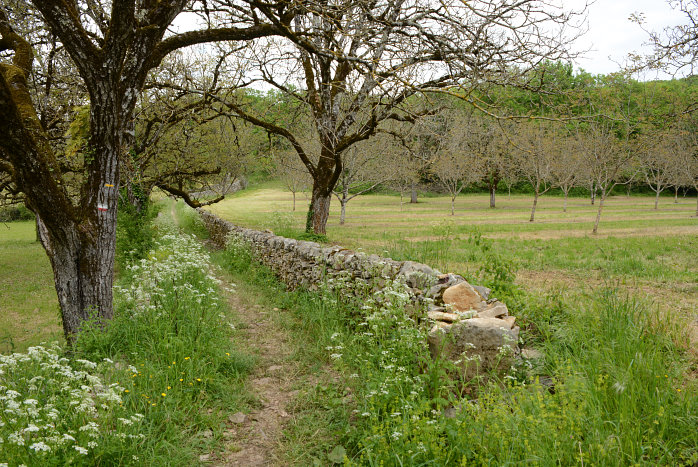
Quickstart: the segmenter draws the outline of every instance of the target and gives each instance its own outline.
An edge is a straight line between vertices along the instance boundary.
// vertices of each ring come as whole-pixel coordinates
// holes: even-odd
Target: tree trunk
[[[657,190],[656,193],[654,206],[654,210],[658,210],[658,204],[659,200],[660,190]]]
[[[53,269],[56,292],[61,310],[62,323],[66,341],[71,344],[87,320],[93,320],[101,325],[113,318],[112,294],[115,236],[98,235],[103,240],[107,240],[107,244],[95,244],[92,237],[80,231],[80,227],[75,225],[60,229],[60,236],[48,229],[44,224],[40,222],[40,234],[42,243],[49,257]]]
[[[411,184],[411,193],[410,204],[414,204],[418,203],[418,194],[416,184],[414,181]]]
[[[591,184],[590,191],[591,205],[595,205],[596,191],[593,181]]]
[[[74,203],[64,186],[57,181],[56,176],[60,171],[47,137],[39,124],[25,86],[6,86],[4,79],[0,81],[0,131],[8,140],[1,143],[9,149],[8,153],[15,170],[14,178],[25,197],[29,207],[37,216],[40,239],[51,261],[66,340],[71,344],[85,319],[93,317],[100,323],[113,317],[112,292],[119,176],[118,166],[122,149],[124,125],[132,119],[137,91],[125,88],[118,78],[110,80],[103,77],[99,84],[90,89],[90,135],[88,149],[84,154],[86,179],[81,190],[79,203]],[[129,98],[121,98],[128,93]]]
[[[675,193],[674,200],[674,204],[678,204],[678,196],[679,188],[680,187],[676,186],[674,188]]]
[[[342,193],[342,198],[340,198],[341,211],[340,214],[340,225],[344,225],[345,222],[346,206],[349,200],[348,195],[348,187],[346,184],[343,188]]]
[[[295,212],[296,210],[296,193],[294,190],[292,193],[293,198],[292,211]]]
[[[601,215],[604,203],[606,196],[605,190],[601,190],[601,198],[599,204],[595,221],[592,233],[595,235],[597,234]]]
[[[320,235],[326,235],[326,225],[328,220],[331,200],[331,191],[329,192],[321,187],[314,181],[311,201],[312,213],[312,220],[311,222],[313,233]]]
[[[535,214],[536,209],[539,195],[537,188],[534,193],[534,199],[533,203],[530,217],[529,222],[534,222]]]
[[[345,223],[346,203],[347,203],[346,199],[341,199],[340,202],[341,207],[340,218],[340,225],[344,225]]]
[[[455,197],[456,197],[455,195],[451,197],[451,215],[454,216],[455,214]]]
[[[494,186],[490,186],[489,188],[490,196],[490,205],[489,203],[490,208],[495,208],[495,195],[496,189]]]
[[[563,211],[564,212],[566,213],[567,211],[568,199],[568,194],[569,190],[563,190],[564,194]]]

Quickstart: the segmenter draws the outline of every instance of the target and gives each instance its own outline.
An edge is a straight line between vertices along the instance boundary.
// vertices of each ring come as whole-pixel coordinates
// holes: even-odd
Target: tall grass
[[[698,393],[695,381],[685,378],[688,362],[684,349],[673,344],[684,338],[677,326],[647,304],[607,288],[587,297],[559,295],[536,296],[505,284],[512,278],[501,278],[500,297],[513,307],[523,327],[522,339],[543,351],[542,359],[520,361],[504,379],[475,380],[465,384],[452,378],[449,362],[431,360],[426,347],[425,332],[416,315],[405,306],[404,286],[396,282],[380,295],[366,295],[356,300],[350,298],[357,291],[350,283],[332,284],[319,292],[299,291],[281,294],[275,285],[276,303],[294,314],[293,329],[306,352],[332,366],[341,377],[334,387],[323,386],[297,406],[301,414],[313,413],[288,430],[288,437],[298,442],[301,433],[323,433],[321,446],[292,447],[300,455],[298,463],[333,462],[338,452],[346,454],[345,463],[360,465],[693,465],[698,459]],[[259,269],[243,244],[233,244],[227,249],[228,267],[256,280]],[[488,248],[474,235],[473,248],[485,255],[494,253]],[[268,271],[263,273],[269,283]]]
[[[0,357],[0,463],[36,465],[195,465],[202,453],[215,450],[228,413],[243,409],[250,398],[243,389],[243,379],[254,363],[251,357],[237,349],[217,280],[212,274],[211,259],[197,240],[179,233],[172,224],[160,219],[156,230],[159,236],[142,259],[126,262],[116,288],[115,318],[104,326],[86,324],[69,354],[59,347],[29,349],[28,353]]]

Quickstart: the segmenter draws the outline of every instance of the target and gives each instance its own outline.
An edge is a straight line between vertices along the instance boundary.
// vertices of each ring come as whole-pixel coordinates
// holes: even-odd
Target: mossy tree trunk
[[[118,191],[122,157],[126,152],[127,130],[132,130],[136,100],[144,84],[148,71],[157,66],[167,54],[179,48],[210,41],[249,39],[275,33],[276,29],[264,24],[255,24],[248,29],[224,28],[178,34],[162,40],[167,27],[186,4],[186,0],[174,0],[166,7],[157,2],[143,6],[127,0],[114,0],[111,4],[111,19],[103,25],[102,38],[95,40],[91,25],[85,26],[74,9],[60,0],[32,0],[48,26],[60,40],[76,66],[89,94],[90,106],[90,128],[87,148],[83,154],[85,178],[78,195],[70,195],[62,180],[61,168],[32,102],[27,81],[32,69],[33,55],[31,45],[14,31],[4,10],[0,6],[0,50],[15,52],[9,64],[6,56],[0,59],[0,160],[2,170],[9,172],[18,191],[24,193],[27,205],[36,215],[40,239],[51,261],[66,340],[71,343],[87,318],[103,322],[113,317],[112,294],[116,233]]]

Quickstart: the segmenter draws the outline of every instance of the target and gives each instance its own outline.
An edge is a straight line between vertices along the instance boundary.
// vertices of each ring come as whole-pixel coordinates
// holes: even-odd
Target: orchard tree
[[[679,137],[676,148],[678,176],[681,184],[693,187],[697,194],[697,203],[695,215],[698,218],[698,133],[696,130],[698,127],[698,122],[695,114],[684,115],[679,122],[677,133]]]
[[[343,155],[354,143],[371,138],[382,123],[389,120],[410,121],[423,111],[410,105],[415,96],[432,91],[448,91],[468,101],[472,101],[473,91],[484,83],[520,85],[526,71],[547,59],[555,60],[568,55],[564,48],[571,38],[566,29],[574,22],[575,14],[550,7],[547,2],[536,0],[479,0],[468,2],[449,0],[437,3],[413,0],[403,2],[343,0],[329,4],[312,2],[311,12],[293,21],[293,33],[308,40],[291,44],[285,39],[266,40],[244,56],[246,60],[254,64],[254,76],[306,106],[313,120],[320,153],[313,153],[301,144],[295,133],[233,100],[225,103],[241,117],[289,140],[313,179],[311,206],[312,230],[320,235],[325,232],[332,192],[343,170]]]
[[[534,197],[529,222],[534,222],[538,199],[553,187],[553,167],[554,161],[557,156],[557,128],[547,121],[532,121],[519,124],[519,128],[513,139],[517,149],[516,164],[519,172],[529,183],[533,189]]]
[[[455,199],[460,194],[464,187],[482,178],[482,165],[478,163],[478,153],[471,151],[469,145],[463,145],[463,141],[470,135],[472,129],[469,125],[455,124],[449,130],[433,164],[432,171],[449,194],[451,199],[451,216],[455,215]]]
[[[563,212],[567,212],[569,192],[575,187],[579,185],[584,176],[582,172],[584,165],[578,141],[566,132],[558,136],[559,140],[555,146],[555,156],[552,160],[550,176],[552,184],[560,189],[564,194]]]
[[[622,174],[634,157],[634,150],[636,149],[628,139],[622,140],[617,137],[615,130],[614,122],[601,120],[591,122],[579,134],[580,144],[587,166],[585,171],[591,184],[599,190],[600,198],[592,233],[597,234],[603,207],[608,196],[616,186],[627,183],[635,177],[633,176],[623,180]]]
[[[311,185],[311,180],[307,171],[295,153],[289,148],[287,149],[275,150],[273,155],[274,167],[274,173],[280,179],[284,185],[292,194],[292,211],[296,211],[296,195],[300,192],[307,191]]]
[[[388,134],[380,133],[368,141],[363,141],[353,145],[345,152],[342,171],[333,192],[340,204],[340,225],[344,225],[346,217],[346,208],[349,201],[374,189],[379,185],[393,178],[394,168],[391,162],[395,159],[395,155],[389,152],[395,148],[392,144],[393,137]]]
[[[675,158],[675,147],[671,144],[669,132],[662,132],[658,134],[649,135],[653,143],[645,145],[645,149],[640,156],[640,164],[643,176],[647,184],[655,194],[654,209],[657,211],[660,194],[669,187],[674,179],[677,166],[677,162]]]
[[[209,10],[225,13],[226,23],[204,29],[167,35],[168,28],[189,3],[183,0],[143,3],[124,0],[79,3],[60,0],[35,0],[31,3],[40,13],[48,28],[69,55],[87,91],[90,106],[88,143],[84,155],[84,177],[75,197],[66,188],[58,160],[34,105],[28,79],[32,73],[34,57],[30,44],[12,25],[20,13],[0,6],[0,51],[4,52],[0,65],[0,164],[3,171],[10,174],[16,191],[23,193],[27,206],[37,215],[42,243],[51,261],[66,339],[71,343],[84,321],[93,318],[103,323],[113,316],[112,291],[118,190],[124,157],[132,143],[134,131],[134,111],[148,74],[170,53],[181,48],[211,41],[245,41],[275,34],[287,34],[296,11],[286,3],[264,4],[261,10],[251,3],[208,3]],[[274,15],[274,22],[263,22],[267,12]]]

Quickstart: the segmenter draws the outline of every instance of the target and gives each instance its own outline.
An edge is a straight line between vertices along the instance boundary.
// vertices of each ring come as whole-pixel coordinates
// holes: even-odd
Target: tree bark
[[[411,184],[411,193],[410,204],[414,204],[418,203],[418,194],[416,184],[414,181]]]
[[[495,208],[495,195],[496,189],[494,186],[490,186],[489,188],[490,196],[490,200],[489,207],[491,208]]]
[[[455,195],[451,197],[451,215],[454,216],[455,214],[455,197],[456,197]]]
[[[349,200],[348,195],[348,185],[343,186],[342,194],[342,198],[340,198],[341,211],[340,214],[340,225],[344,225],[345,222],[346,206]]]
[[[313,187],[311,203],[312,209],[312,220],[311,222],[313,233],[320,235],[326,235],[326,226],[329,215],[331,196],[327,191],[314,182]]]
[[[658,204],[659,200],[660,190],[657,190],[656,193],[654,206],[654,210],[658,210]]]
[[[345,221],[346,205],[347,201],[344,199],[343,198],[340,202],[341,207],[340,220],[340,225],[344,225]]]
[[[564,212],[566,213],[567,211],[568,199],[568,194],[569,190],[563,190],[564,194],[563,211]]]
[[[115,235],[111,247],[107,245],[102,252],[95,246],[90,234],[86,235],[77,225],[66,226],[60,229],[50,229],[39,221],[41,241],[49,257],[53,270],[56,291],[61,311],[63,329],[67,343],[72,343],[86,321],[93,320],[101,325],[113,317],[112,294]]]
[[[675,193],[674,200],[674,204],[678,204],[678,196],[679,186],[675,186],[674,189]]]
[[[296,192],[294,191],[292,192],[293,200],[292,211],[295,212],[296,208]]]
[[[594,182],[591,183],[590,191],[591,205],[595,205],[596,191],[594,184]]]

